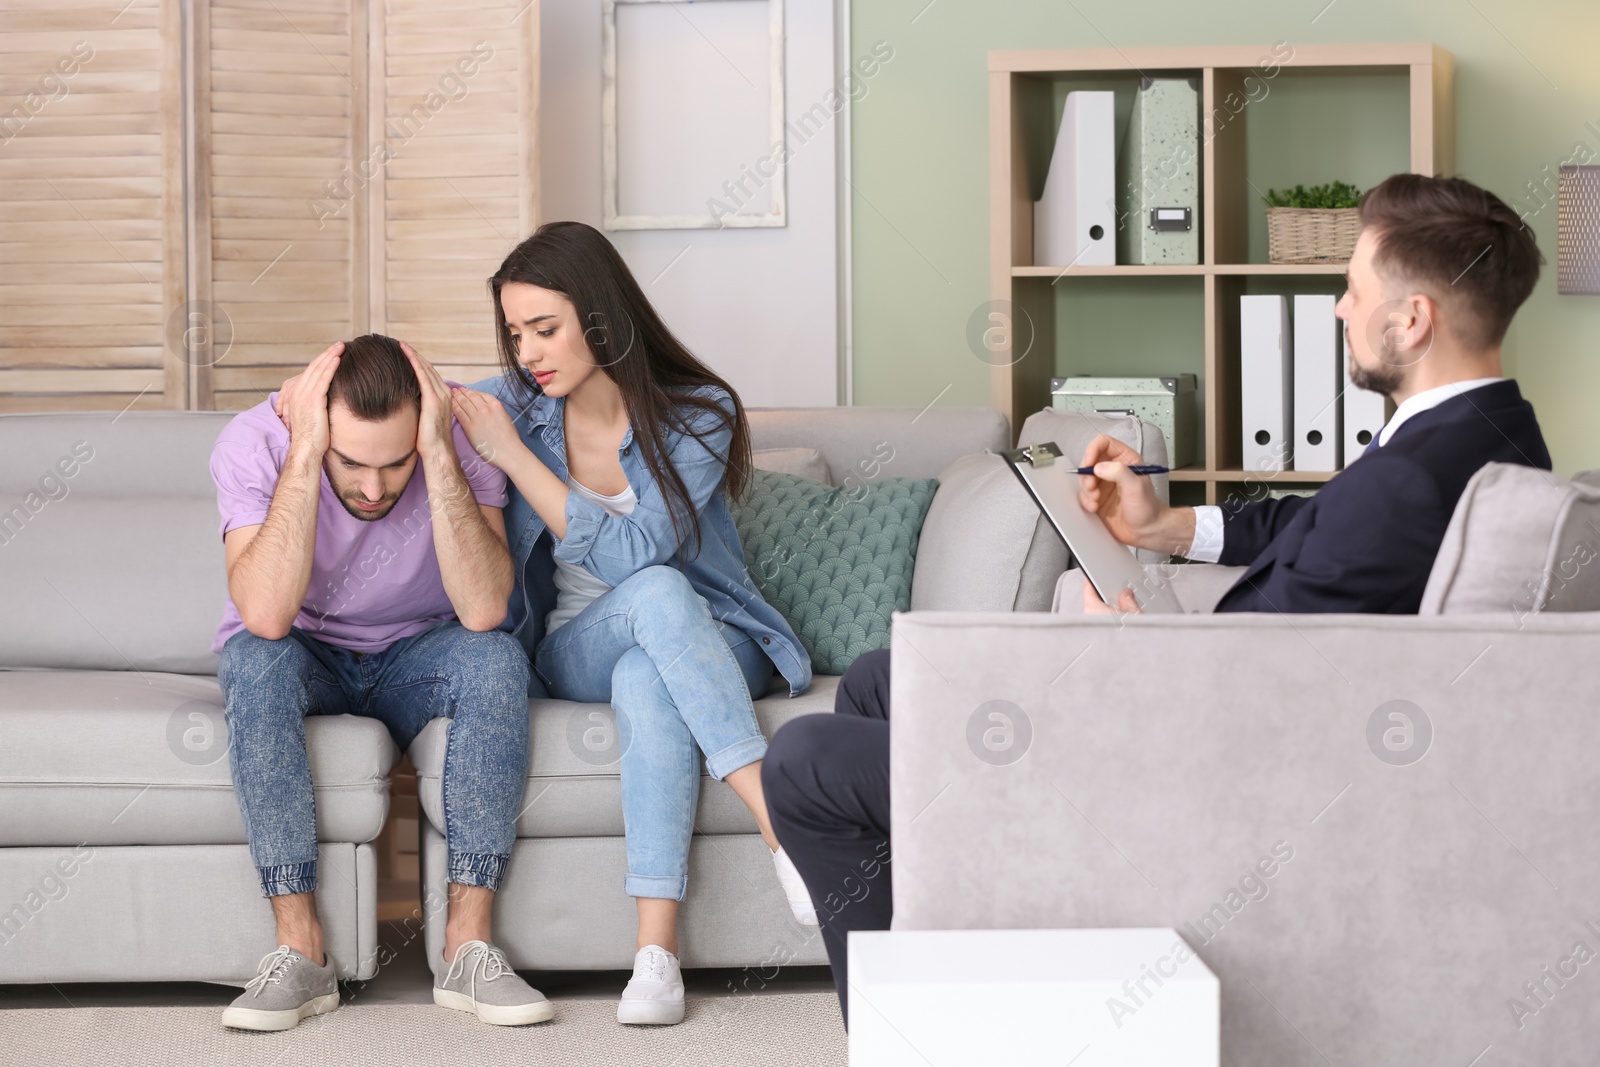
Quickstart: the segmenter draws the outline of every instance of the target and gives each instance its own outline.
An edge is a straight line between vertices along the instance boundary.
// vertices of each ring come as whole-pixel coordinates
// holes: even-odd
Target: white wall
[[[841,114],[802,144],[791,130],[787,193],[788,224],[783,228],[607,232],[672,330],[698,355],[732,383],[748,406],[828,406],[839,402],[835,135]],[[545,220],[572,219],[600,227],[602,182],[602,49],[600,0],[559,0],[541,5],[543,210]],[[790,121],[825,99],[835,87],[833,0],[786,0],[786,116]],[[683,115],[682,150],[693,151],[697,129],[706,137],[719,121],[718,100],[707,99],[703,106]],[[725,62],[707,43],[705,62]]]

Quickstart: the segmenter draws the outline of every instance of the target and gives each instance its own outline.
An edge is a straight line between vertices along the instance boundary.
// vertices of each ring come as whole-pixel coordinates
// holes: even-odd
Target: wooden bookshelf
[[[1449,175],[1454,171],[1453,56],[1433,44],[1421,42],[1350,45],[1296,45],[1290,57],[1274,57],[1271,45],[990,51],[991,300],[1004,302],[1029,319],[1032,346],[1012,363],[1009,331],[991,359],[991,403],[1006,415],[1015,435],[1026,415],[1049,404],[1049,379],[1071,369],[1072,351],[1057,344],[1057,298],[1077,279],[1123,279],[1096,284],[1155,285],[1135,280],[1167,278],[1162,286],[1199,286],[1203,295],[1203,363],[1194,368],[1202,379],[1200,465],[1172,472],[1173,483],[1202,486],[1207,504],[1242,485],[1265,482],[1276,488],[1311,488],[1332,476],[1324,471],[1255,472],[1242,470],[1240,441],[1238,297],[1277,283],[1337,289],[1343,264],[1283,265],[1251,261],[1250,221],[1262,191],[1249,175],[1248,137],[1254,93],[1262,87],[1264,62],[1278,66],[1271,78],[1302,73],[1341,76],[1382,75],[1404,80],[1408,143],[1399,149],[1414,173]],[[1058,266],[1033,263],[1033,212],[1041,166],[1053,145],[1054,127],[1039,121],[1049,114],[1051,94],[1066,84],[1118,89],[1144,75],[1198,77],[1200,85],[1201,263],[1185,265]],[[1237,112],[1226,105],[1244,100]]]

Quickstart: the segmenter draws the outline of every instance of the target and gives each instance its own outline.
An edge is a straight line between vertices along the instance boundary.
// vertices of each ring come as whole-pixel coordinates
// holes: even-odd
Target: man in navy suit
[[[1501,370],[1501,343],[1514,314],[1534,288],[1542,258],[1531,234],[1503,201],[1465,180],[1395,175],[1368,192],[1361,204],[1362,229],[1336,312],[1344,323],[1354,383],[1392,398],[1396,412],[1367,451],[1310,498],[1295,497],[1214,507],[1170,507],[1158,501],[1149,479],[1128,469],[1143,459],[1121,442],[1102,436],[1091,443],[1083,461],[1095,474],[1082,477],[1081,499],[1125,545],[1248,568],[1215,611],[1415,613],[1456,503],[1470,477],[1487,462],[1511,462],[1549,470],[1551,463],[1532,409]],[[834,715],[803,716],[782,727],[772,740],[761,774],[774,830],[808,886],[819,917],[843,1008],[846,1004],[847,932],[888,928],[891,913],[889,828],[889,652],[861,655],[840,681]],[[1085,611],[1112,612],[1085,581]],[[1117,609],[1136,610],[1131,591],[1123,592]]]
[[[1104,435],[1091,443],[1082,465],[1095,467],[1095,475],[1083,477],[1082,499],[1123,543],[1204,561],[1249,568],[1214,610],[1415,614],[1456,503],[1472,475],[1490,461],[1552,467],[1533,409],[1501,371],[1501,342],[1517,308],[1531,291],[1542,261],[1532,235],[1497,197],[1463,180],[1395,175],[1366,194],[1361,209],[1363,228],[1346,274],[1346,291],[1336,307],[1349,345],[1351,378],[1357,386],[1384,394],[1397,404],[1395,413],[1364,455],[1313,495],[1214,507],[1173,508],[1160,505],[1147,479],[1126,469],[1142,460],[1129,447]],[[1086,582],[1087,610],[1105,610]]]

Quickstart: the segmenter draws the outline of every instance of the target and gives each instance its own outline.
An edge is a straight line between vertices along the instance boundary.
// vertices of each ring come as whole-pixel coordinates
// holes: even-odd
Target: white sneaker
[[[790,909],[796,921],[807,926],[819,926],[819,921],[807,888],[799,872],[785,851],[781,848],[772,854],[780,884],[785,892]]]
[[[684,990],[679,960],[674,954],[656,945],[647,945],[636,953],[632,978],[626,987],[617,1008],[617,1021],[622,1024],[671,1025],[682,1021],[685,1013]]]

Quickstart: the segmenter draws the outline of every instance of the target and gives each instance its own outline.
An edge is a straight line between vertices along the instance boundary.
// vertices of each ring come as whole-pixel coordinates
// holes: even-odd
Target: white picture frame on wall
[[[784,0],[602,0],[603,226],[610,231],[786,227],[787,151],[784,114]],[[658,28],[676,27],[691,46],[674,53],[667,45],[645,52],[641,41],[619,41],[618,8],[659,17],[670,11],[684,22],[659,24]],[[736,34],[718,43],[690,18],[721,7],[731,16],[735,5],[767,9],[765,41]],[[662,78],[644,91],[637,80],[659,75],[672,61],[693,64],[696,51],[720,58],[685,68],[683,78]],[[704,98],[707,78],[726,77],[737,74],[734,92],[717,95],[714,106]],[[767,79],[764,108],[738,85],[759,92],[758,76],[764,72]],[[688,150],[674,152],[666,142],[674,140]],[[761,200],[765,210],[746,210]],[[739,13],[748,25],[750,13]]]

